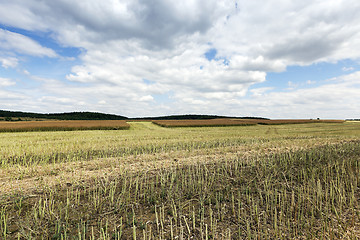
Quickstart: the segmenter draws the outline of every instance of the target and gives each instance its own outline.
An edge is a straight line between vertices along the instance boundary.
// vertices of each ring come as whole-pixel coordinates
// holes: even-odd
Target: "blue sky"
[[[255,87],[273,87],[278,91],[284,90],[288,90],[292,87],[311,88],[320,86],[325,83],[330,79],[343,75],[352,73],[360,70],[357,62],[350,60],[345,60],[334,63],[329,63],[323,62],[312,64],[308,66],[288,66],[285,72],[271,72],[267,74],[267,81],[254,86]]]
[[[179,114],[212,114],[234,116],[260,116],[272,118],[360,118],[360,66],[360,18],[359,13],[360,5],[358,1],[346,0],[287,2],[277,0],[267,3],[260,1],[236,1],[232,0],[214,1],[186,1],[173,3],[163,0],[157,0],[152,3],[140,1],[91,0],[82,2],[29,0],[25,3],[20,0],[5,0],[0,3],[0,109],[17,111],[44,112],[94,111],[134,117]]]

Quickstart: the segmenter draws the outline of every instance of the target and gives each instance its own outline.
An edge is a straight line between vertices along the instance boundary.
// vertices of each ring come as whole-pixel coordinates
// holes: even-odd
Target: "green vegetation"
[[[267,126],[263,125],[234,127],[170,128],[161,128],[149,122],[132,122],[129,131],[24,132],[20,133],[1,133],[0,143],[1,153],[0,237],[6,239],[189,239],[358,239],[360,222],[359,196],[360,178],[360,123],[319,123]]]
[[[174,120],[197,119],[214,119],[218,118],[249,119],[261,119],[265,120],[268,118],[254,117],[234,117],[211,115],[177,115],[165,116],[153,117],[133,118],[129,118],[122,116],[112,114],[108,114],[93,112],[81,112],[59,113],[52,113],[46,114],[36,113],[32,113],[16,111],[8,111],[0,110],[0,120],[11,121],[16,121],[20,119],[29,120],[33,119],[42,120],[46,119],[69,120]]]
[[[107,114],[92,112],[81,112],[59,113],[44,114],[36,113],[18,112],[10,111],[6,111],[0,110],[0,118],[2,118],[6,120],[6,121],[17,120],[20,118],[27,119],[44,119],[71,120],[123,120],[128,119],[125,117],[111,114]]]

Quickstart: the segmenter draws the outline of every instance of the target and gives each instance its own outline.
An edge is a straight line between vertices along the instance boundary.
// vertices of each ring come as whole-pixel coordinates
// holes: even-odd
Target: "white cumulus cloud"
[[[0,30],[0,48],[4,51],[13,51],[22,54],[32,55],[35,56],[39,56],[56,57],[57,55],[54,50],[42,46],[35,41],[30,38],[20,34],[5,30],[1,29]]]
[[[347,77],[335,80],[330,84],[318,86],[309,81],[305,90],[301,88],[308,79],[304,79],[304,84],[295,83],[290,79],[286,80],[290,88],[283,92],[277,92],[275,87],[251,87],[257,84],[266,82],[268,72],[285,72],[287,67],[295,65],[305,66],[320,62],[336,62],[345,59],[360,60],[360,2],[355,0],[301,1],[276,0],[272,1],[188,0],[180,1],[154,0],[126,0],[122,1],[106,0],[70,1],[6,0],[0,3],[0,24],[30,31],[46,32],[58,45],[82,48],[83,52],[63,79],[42,80],[32,77],[46,94],[39,97],[42,107],[50,111],[73,108],[117,113],[132,116],[141,116],[149,114],[196,113],[275,116],[284,117],[308,111],[314,116],[318,112],[330,112],[338,116],[336,109],[341,109],[342,113],[353,111],[354,104],[340,107],[334,100],[334,96],[344,102],[355,103],[349,96],[358,99],[353,93],[359,87],[343,83]],[[7,53],[11,52],[41,57],[58,57],[57,53],[26,36],[6,30],[0,29],[0,50]],[[16,57],[0,56],[1,65],[5,68],[16,67],[19,63]],[[205,54],[211,50],[216,53],[213,59],[207,59]],[[325,106],[326,100],[333,105]],[[352,85],[357,80],[351,80]]]
[[[18,64],[18,59],[14,57],[1,57],[0,55],[0,62],[2,66],[3,67],[7,69],[8,68],[13,68],[17,66]]]

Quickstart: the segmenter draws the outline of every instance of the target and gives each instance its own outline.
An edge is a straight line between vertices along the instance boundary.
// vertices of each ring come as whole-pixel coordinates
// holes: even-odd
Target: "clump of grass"
[[[359,202],[360,172],[360,141],[346,143],[305,150],[292,151],[264,156],[260,158],[249,158],[225,159],[216,163],[188,165],[154,172],[140,172],[136,174],[124,172],[113,178],[104,177],[85,183],[63,187],[48,188],[32,196],[15,196],[2,202],[0,232],[3,238],[10,239],[22,238],[85,239],[250,239],[336,239],[344,238],[355,239],[359,237],[355,230],[359,228],[360,221]]]

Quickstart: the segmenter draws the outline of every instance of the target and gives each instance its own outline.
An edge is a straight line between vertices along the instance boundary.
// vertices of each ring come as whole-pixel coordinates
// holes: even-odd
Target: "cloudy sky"
[[[233,116],[259,116],[273,118],[360,118],[360,0],[306,0],[302,1],[282,0],[184,0],[180,1],[162,0],[91,0],[83,1],[61,0],[1,0],[0,5],[0,109],[33,112],[54,112],[93,111],[116,114],[132,117],[180,114],[213,114]]]

